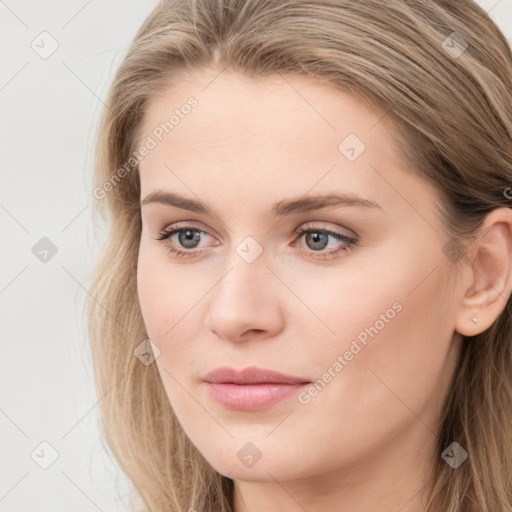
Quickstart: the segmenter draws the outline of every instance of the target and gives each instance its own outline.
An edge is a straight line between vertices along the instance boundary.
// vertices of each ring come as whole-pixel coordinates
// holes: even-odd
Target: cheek
[[[198,277],[198,272],[194,275],[186,265],[180,266],[169,261],[166,253],[162,249],[152,250],[140,247],[137,273],[137,285],[140,307],[148,336],[161,350],[156,362],[172,406],[174,407],[176,400],[186,400],[190,402],[190,395],[183,394],[179,383],[185,384],[188,390],[191,377],[198,378],[193,372],[197,371],[198,359],[195,351],[196,341],[204,337],[201,332],[205,303],[203,299],[211,285],[208,279]]]
[[[174,336],[176,331],[183,328],[188,322],[188,312],[193,312],[194,306],[205,292],[204,287],[199,281],[192,278],[189,270],[184,266],[180,267],[170,262],[164,249],[160,248],[155,249],[145,248],[143,243],[140,249],[137,270],[137,290],[141,310],[149,337],[155,341],[164,341]]]
[[[186,378],[186,371],[190,368],[193,357],[190,351],[190,343],[179,343],[180,339],[186,340],[190,339],[191,333],[186,333],[186,328],[194,314],[193,304],[198,301],[191,296],[195,294],[189,280],[184,273],[177,272],[170,267],[169,263],[161,262],[162,255],[140,248],[137,275],[137,287],[140,306],[148,337],[155,343],[160,350],[156,363],[172,407],[178,413],[183,408],[180,404],[185,404],[185,409],[193,406],[189,397],[182,393],[179,382],[184,382]]]
[[[358,431],[360,436],[374,438],[390,435],[409,421],[418,422],[418,416],[431,430],[435,429],[437,406],[431,407],[433,403],[438,403],[446,390],[455,362],[452,341],[451,307],[446,298],[442,299],[440,293],[447,281],[440,268],[431,273],[433,265],[423,271],[411,266],[387,270],[394,280],[387,283],[372,276],[368,279],[360,280],[358,289],[346,280],[340,288],[344,293],[333,291],[325,299],[323,314],[325,321],[336,333],[318,344],[310,354],[310,360],[317,371],[318,391],[304,408],[310,408],[310,417],[317,418],[314,425],[325,430],[322,424],[333,420],[329,413],[334,407],[340,411],[339,427],[348,433]],[[349,297],[344,292],[352,291]]]
[[[305,286],[297,292],[322,321],[311,322],[306,329],[297,328],[308,351],[300,353],[300,358],[307,361],[317,381],[312,395],[304,396],[304,413],[312,420],[311,431],[341,428],[349,437],[359,430],[359,436],[375,439],[379,436],[390,435],[406,423],[418,420],[417,415],[434,431],[436,409],[431,407],[431,403],[440,403],[448,385],[455,361],[452,342],[453,328],[452,321],[453,311],[448,296],[443,294],[448,278],[446,271],[432,255],[409,254],[400,261],[385,257],[386,266],[376,261],[365,270],[359,269],[343,273],[343,277],[329,283],[322,282],[323,293],[314,293]],[[333,409],[339,411],[339,415],[332,416]]]

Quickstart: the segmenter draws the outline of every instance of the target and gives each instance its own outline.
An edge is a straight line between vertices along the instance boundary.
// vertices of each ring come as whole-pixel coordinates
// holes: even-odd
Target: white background
[[[0,475],[0,512],[128,511],[124,497],[127,481],[99,443],[97,395],[94,386],[83,310],[90,274],[105,233],[96,236],[91,222],[93,154],[99,115],[113,75],[135,33],[156,2],[109,0],[30,1],[0,0],[0,86],[2,161],[0,196],[0,218],[2,237],[0,268],[1,334],[1,394],[0,417],[1,454]],[[508,39],[512,42],[512,0],[483,0],[478,3],[490,13]],[[47,469],[42,469],[30,456],[43,440],[50,443],[58,453],[58,459]],[[50,57],[43,59],[30,46],[43,31],[50,33],[60,46]],[[57,246],[57,253],[45,264],[35,257],[31,248],[43,237],[47,237]],[[35,451],[42,462],[51,455],[51,449],[43,447]]]

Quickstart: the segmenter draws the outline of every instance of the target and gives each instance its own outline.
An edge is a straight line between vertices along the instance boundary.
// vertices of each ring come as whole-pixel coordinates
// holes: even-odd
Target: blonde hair
[[[438,206],[446,234],[446,254],[456,270],[466,247],[490,210],[511,205],[505,191],[512,183],[512,56],[510,46],[496,25],[478,5],[469,0],[362,0],[161,0],[141,26],[113,81],[99,129],[95,181],[96,213],[109,222],[111,230],[96,267],[88,307],[89,329],[104,439],[148,511],[187,511],[191,506],[199,511],[226,512],[232,510],[233,481],[217,473],[191,443],[174,415],[155,364],[142,365],[133,352],[147,336],[137,297],[136,272],[141,227],[139,178],[136,158],[130,158],[137,148],[137,131],[149,100],[189,71],[205,69],[230,70],[254,78],[285,72],[307,74],[386,109],[386,118],[396,126],[401,149],[411,171],[435,184],[443,199]],[[512,508],[512,342],[511,301],[489,329],[464,343],[449,394],[445,401],[427,511],[462,512],[509,512]],[[470,454],[467,460],[455,470],[442,460],[441,453],[455,440]]]

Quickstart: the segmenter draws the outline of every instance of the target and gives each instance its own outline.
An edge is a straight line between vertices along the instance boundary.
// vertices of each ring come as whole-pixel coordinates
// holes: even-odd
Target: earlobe
[[[498,208],[488,214],[477,239],[473,244],[466,259],[467,269],[467,279],[457,314],[455,330],[465,336],[474,336],[490,327],[503,310],[510,296],[512,288],[512,209],[506,208]]]

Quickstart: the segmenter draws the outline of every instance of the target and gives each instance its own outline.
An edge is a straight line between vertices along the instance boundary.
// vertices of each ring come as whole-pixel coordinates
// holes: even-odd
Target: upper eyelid
[[[210,235],[210,231],[206,228],[201,227],[201,223],[194,221],[182,221],[169,224],[165,227],[158,231],[161,232],[165,231],[170,232],[177,230],[185,229],[189,227],[206,233]],[[296,232],[301,228],[306,229],[308,228],[329,231],[335,231],[338,229],[342,229],[350,231],[356,236],[355,232],[347,226],[342,226],[333,228],[320,225],[322,224],[333,224],[332,222],[324,221],[309,221],[299,225],[299,226],[292,231]]]
[[[206,234],[215,238],[207,229],[204,229],[195,225],[194,223],[190,222],[182,225],[178,224],[173,224],[168,226],[157,232],[157,234],[166,233],[171,234],[175,234],[177,232],[191,228],[196,231]]]

